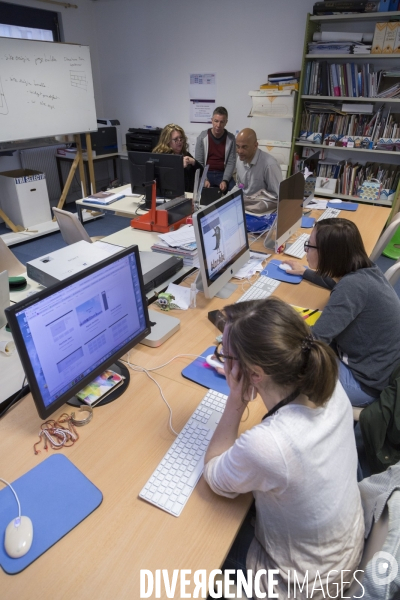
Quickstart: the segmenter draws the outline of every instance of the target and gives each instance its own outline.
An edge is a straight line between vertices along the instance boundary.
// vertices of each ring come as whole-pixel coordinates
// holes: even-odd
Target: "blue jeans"
[[[254,525],[252,524],[255,518],[255,506],[253,502],[252,508],[250,508],[240,529],[230,549],[227,557],[222,567],[223,572],[228,569],[232,569],[236,571],[241,570],[246,574],[246,559],[249,548],[254,536]],[[237,578],[231,576],[231,581]],[[245,593],[242,598],[246,598]]]
[[[364,407],[368,405],[373,402],[376,398],[369,395],[361,389],[359,382],[355,379],[351,371],[343,362],[339,361],[339,379],[350,400],[352,406],[359,407]]]
[[[223,179],[223,172],[219,171],[211,171],[209,170],[207,174],[207,179],[210,183],[211,187],[219,187],[219,186]],[[232,177],[228,185],[227,191],[229,191],[233,188],[235,183]]]

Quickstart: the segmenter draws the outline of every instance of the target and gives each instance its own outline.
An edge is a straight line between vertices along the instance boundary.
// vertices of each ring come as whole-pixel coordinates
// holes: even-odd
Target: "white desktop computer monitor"
[[[74,401],[74,395],[113,364],[119,358],[151,332],[138,250],[137,246],[132,246],[20,302],[5,311],[36,407],[41,418],[46,419],[66,402]]]
[[[244,203],[242,190],[238,190],[227,195],[195,213],[193,217],[193,222],[198,252],[200,272],[196,282],[197,288],[205,293],[206,298],[211,298],[215,296],[226,298],[230,296],[237,286],[228,282],[249,259],[250,255],[246,226]]]
[[[275,223],[275,232],[276,234],[274,251],[276,251],[300,228],[303,214],[303,206],[305,181],[302,173],[296,173],[296,174],[281,182],[279,188],[279,192],[277,210],[277,215]]]

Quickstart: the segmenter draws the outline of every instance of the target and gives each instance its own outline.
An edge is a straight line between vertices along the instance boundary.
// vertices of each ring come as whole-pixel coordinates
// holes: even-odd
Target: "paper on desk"
[[[190,303],[190,288],[185,287],[170,283],[166,291],[168,293],[172,294],[174,297],[173,303],[183,310],[188,310]]]
[[[169,246],[176,247],[192,242],[195,242],[195,238],[194,229],[192,225],[186,225],[177,230],[169,233],[163,234],[159,234],[160,239],[166,242]]]
[[[310,209],[324,210],[327,208],[327,204],[328,200],[326,200],[319,198],[313,198],[307,202],[307,208]]]
[[[247,279],[253,276],[257,272],[262,272],[263,268],[262,262],[272,255],[268,254],[263,254],[254,252],[250,252],[250,258],[248,262],[234,275],[234,278],[239,279]]]
[[[116,254],[118,252],[125,249],[123,247],[98,240],[98,241],[94,242],[94,245],[105,252],[110,255]]]

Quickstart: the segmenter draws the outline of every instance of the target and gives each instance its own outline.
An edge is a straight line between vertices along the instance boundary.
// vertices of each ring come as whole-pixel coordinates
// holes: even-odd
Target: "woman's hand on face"
[[[291,268],[290,274],[293,275],[298,275],[303,276],[304,273],[306,269],[306,267],[305,267],[297,261],[293,260],[283,260],[282,263],[284,264],[288,264]]]
[[[238,362],[229,360],[225,362],[225,374],[230,390],[229,397],[231,405],[232,404],[239,410],[244,410],[251,398],[251,389],[246,392],[243,388],[243,375],[240,366]]]

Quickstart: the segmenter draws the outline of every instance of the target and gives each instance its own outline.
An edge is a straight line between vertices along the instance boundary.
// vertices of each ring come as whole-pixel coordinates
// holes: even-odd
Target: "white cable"
[[[130,366],[131,364],[135,367],[137,367],[138,368],[133,370],[155,371],[163,368],[169,364],[174,360],[179,357],[189,357],[202,358],[206,359],[206,357],[202,355],[186,354],[180,354],[175,356],[167,362],[159,366],[150,368],[146,368],[129,362],[129,352],[128,354],[128,361],[124,361],[121,359],[119,359],[123,362],[127,362]]]
[[[120,360],[128,365],[131,370],[138,372],[142,372],[146,374],[157,386],[160,392],[160,394],[167,407],[169,411],[169,417],[168,424],[171,431],[178,437],[178,434],[173,427],[172,422],[172,410],[169,404],[164,395],[161,387],[157,381],[150,375],[149,371],[154,371],[162,368],[167,365],[171,362],[176,358],[184,356],[187,356],[199,358],[206,358],[202,355],[184,354],[176,355],[170,360],[166,363],[160,366],[147,369],[138,365],[131,363],[129,359],[130,353],[128,351],[128,360]]]
[[[0,477],[0,481],[1,481],[8,486],[9,486],[13,493],[17,502],[18,506],[18,518],[21,519],[21,508],[18,496],[11,484],[9,483],[5,480]]]

